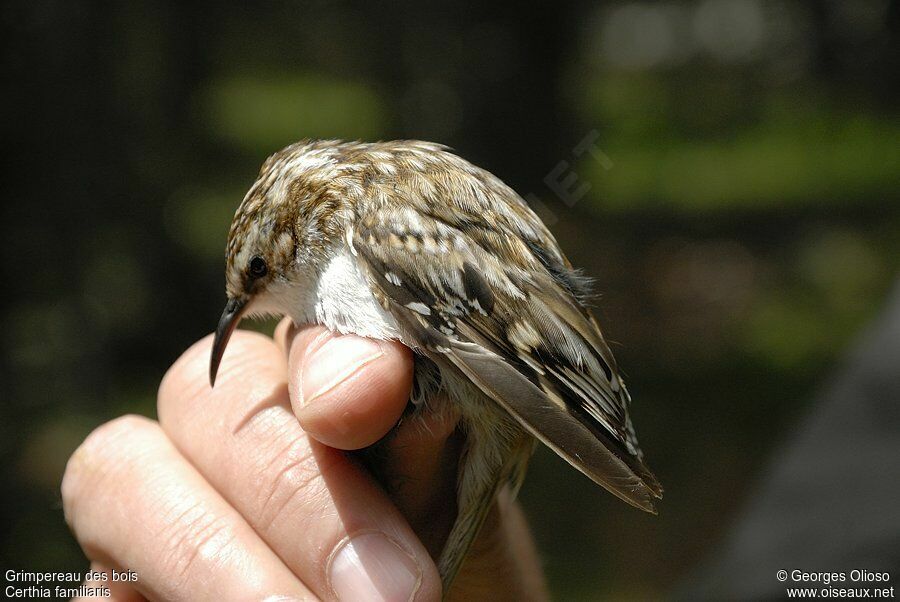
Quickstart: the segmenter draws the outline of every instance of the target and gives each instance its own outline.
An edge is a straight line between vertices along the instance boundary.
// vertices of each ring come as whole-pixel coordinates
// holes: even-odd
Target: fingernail
[[[408,601],[413,599],[421,583],[422,573],[415,559],[394,542],[380,532],[369,532],[356,535],[342,542],[331,559],[328,569],[328,577],[332,590],[340,601],[370,600],[377,601]]]
[[[341,336],[330,336],[322,346],[314,350],[311,356],[304,360],[301,373],[301,396],[303,405],[310,403],[345,380],[365,365],[381,356],[383,351],[380,345],[375,341],[351,335]]]

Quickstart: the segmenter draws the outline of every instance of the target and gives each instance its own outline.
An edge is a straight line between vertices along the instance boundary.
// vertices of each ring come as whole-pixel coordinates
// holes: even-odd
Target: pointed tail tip
[[[642,480],[638,495],[626,500],[636,507],[655,516],[659,514],[654,501],[662,499],[663,489],[657,480],[653,477],[652,481]]]
[[[647,496],[635,501],[631,504],[639,509],[652,515],[656,516],[658,515],[658,511],[655,504],[652,500],[650,496]]]
[[[653,498],[657,499],[661,499],[664,493],[664,489],[659,481],[653,473],[644,464],[641,471],[637,474]]]

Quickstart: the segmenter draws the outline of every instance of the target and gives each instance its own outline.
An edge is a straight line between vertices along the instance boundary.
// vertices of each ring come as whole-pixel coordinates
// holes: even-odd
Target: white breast
[[[395,339],[399,337],[396,321],[377,301],[372,294],[369,283],[356,258],[346,249],[342,249],[333,257],[319,276],[316,289],[317,297],[314,310],[316,322],[328,326],[331,330],[379,339]]]

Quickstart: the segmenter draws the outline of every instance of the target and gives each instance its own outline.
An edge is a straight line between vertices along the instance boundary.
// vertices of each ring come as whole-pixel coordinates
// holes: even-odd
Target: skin
[[[314,600],[352,599],[360,595],[343,555],[349,540],[359,551],[359,563],[383,599],[398,600],[439,600],[442,587],[431,555],[438,551],[454,518],[453,504],[458,446],[452,418],[426,427],[405,422],[391,438],[384,455],[390,497],[356,459],[345,451],[368,446],[384,437],[401,418],[412,380],[411,352],[397,343],[334,335],[317,326],[294,329],[287,320],[279,326],[274,340],[246,331],[235,332],[214,390],[209,387],[207,373],[211,336],[199,341],[175,362],[160,384],[157,422],[134,416],[118,418],[97,428],[70,458],[61,488],[66,518],[96,572],[105,572],[109,581],[90,584],[111,586],[113,600],[291,599]],[[501,494],[451,591],[451,599],[538,600],[547,599],[543,576],[520,506]],[[140,578],[135,584],[111,583],[111,570],[134,569]]]

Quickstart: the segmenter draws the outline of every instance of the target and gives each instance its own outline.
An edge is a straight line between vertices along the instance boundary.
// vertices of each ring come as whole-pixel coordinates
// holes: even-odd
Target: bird
[[[586,476],[632,506],[656,514],[654,500],[662,498],[662,486],[645,463],[629,413],[630,397],[607,341],[590,310],[591,282],[567,260],[550,231],[518,194],[495,175],[468,162],[442,144],[414,140],[378,141],[301,140],[269,156],[237,209],[229,231],[226,252],[226,305],[216,328],[210,359],[209,379],[212,387],[230,336],[243,317],[288,316],[296,325],[320,324],[337,333],[401,342],[412,350],[416,361],[409,405],[412,417],[451,411],[457,415],[465,443],[457,467],[456,516],[436,563],[446,594],[500,489],[518,490],[537,441],[543,443]]]

